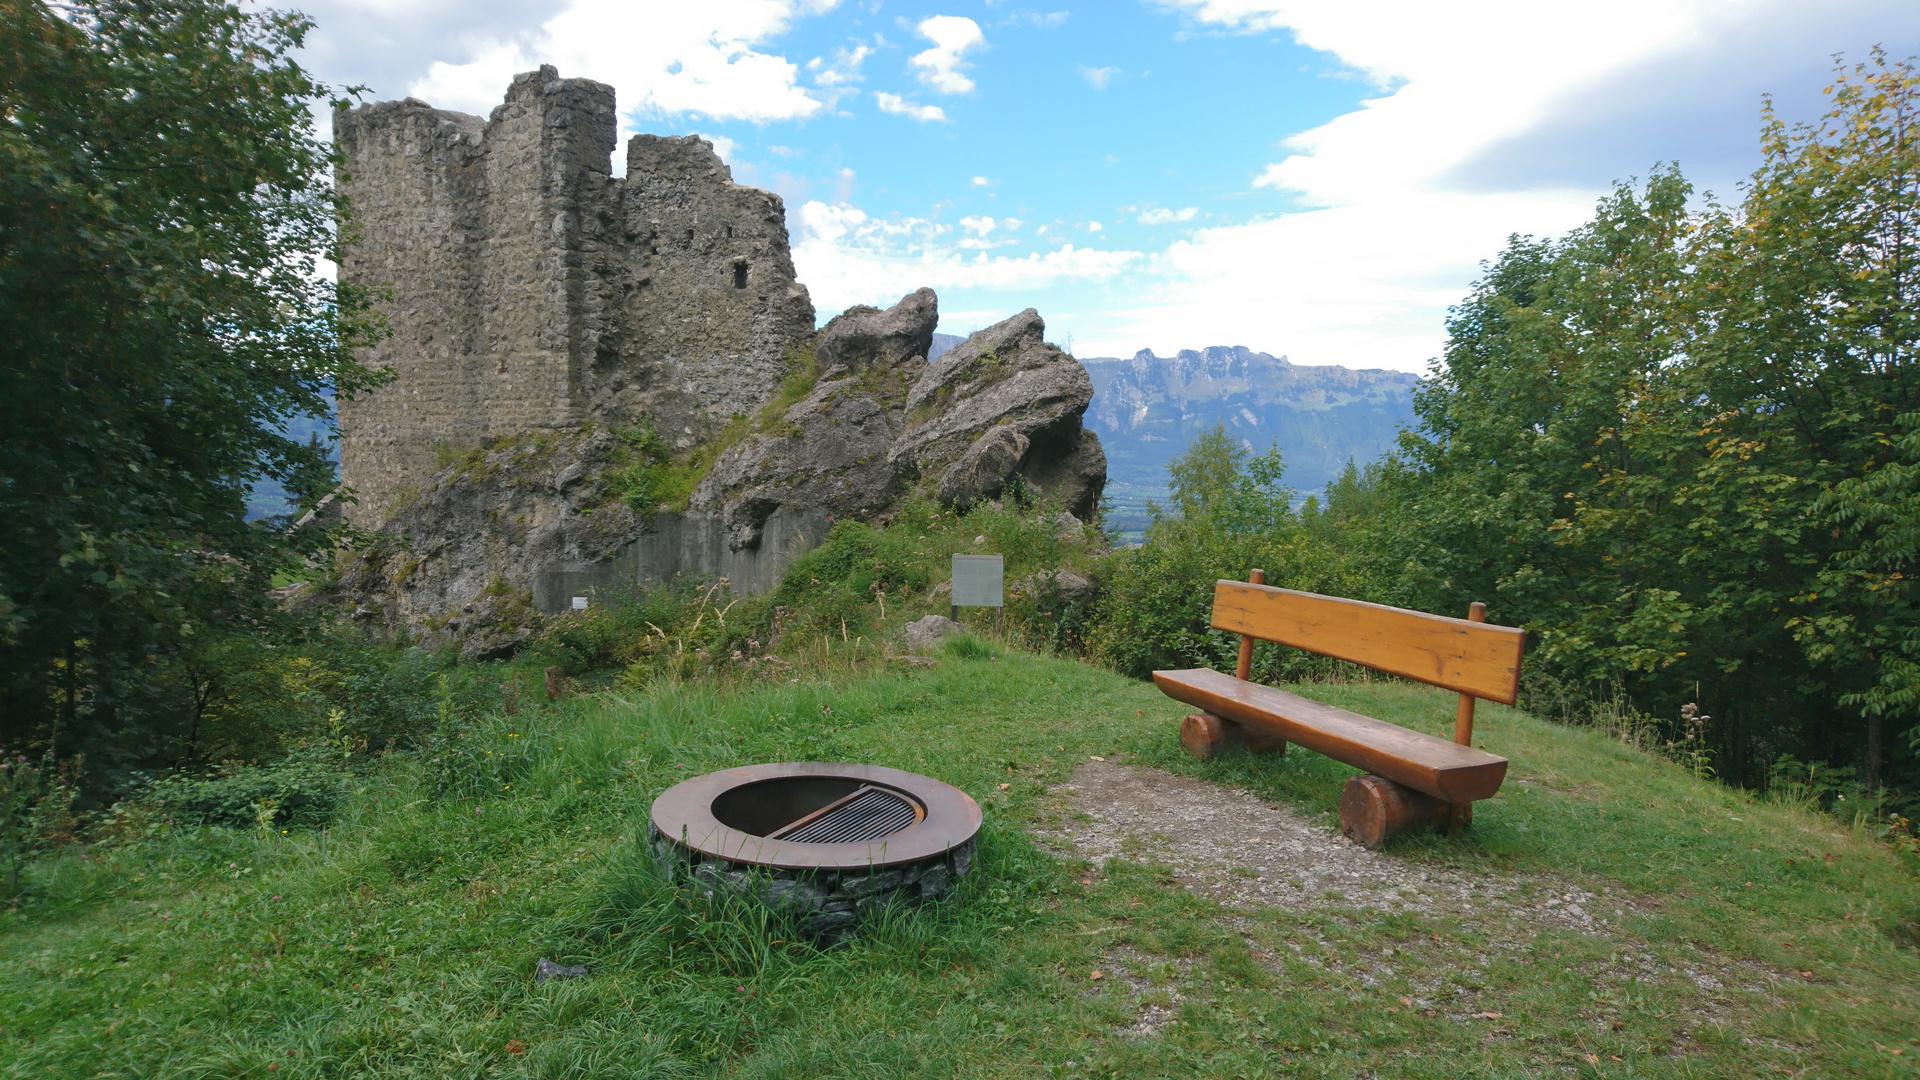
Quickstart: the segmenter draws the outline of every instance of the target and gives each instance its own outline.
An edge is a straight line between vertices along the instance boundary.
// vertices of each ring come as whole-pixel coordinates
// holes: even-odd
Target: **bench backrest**
[[[1283,644],[1504,704],[1516,702],[1525,635],[1521,629],[1243,582],[1217,581],[1211,624],[1216,629]]]

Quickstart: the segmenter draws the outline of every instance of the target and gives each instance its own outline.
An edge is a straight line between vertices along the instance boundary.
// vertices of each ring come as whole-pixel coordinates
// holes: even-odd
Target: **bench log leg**
[[[1282,738],[1209,713],[1200,712],[1186,716],[1182,722],[1180,736],[1183,746],[1196,757],[1210,760],[1228,747],[1241,746],[1253,752],[1284,752],[1287,744]]]
[[[1351,778],[1345,786],[1339,807],[1344,835],[1369,848],[1374,848],[1396,833],[1417,825],[1427,824],[1457,832],[1456,813],[1462,814],[1458,821],[1470,820],[1470,804],[1452,804],[1374,774]]]

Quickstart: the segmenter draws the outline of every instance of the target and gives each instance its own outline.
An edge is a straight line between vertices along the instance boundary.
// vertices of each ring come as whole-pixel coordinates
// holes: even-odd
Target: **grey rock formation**
[[[973,335],[930,366],[923,359],[938,318],[933,291],[922,288],[888,310],[854,307],[824,328],[816,352],[823,378],[810,395],[787,411],[777,432],[752,436],[720,457],[692,498],[693,509],[717,515],[726,523],[729,543],[739,549],[756,545],[766,519],[782,507],[821,507],[836,518],[880,518],[914,488],[959,510],[1003,494],[1016,476],[1035,494],[1055,498],[1081,517],[1093,516],[1105,478],[1105,459],[1096,436],[1080,426],[1093,389],[1079,363],[1044,341],[1044,323],[1032,309]]]
[[[335,181],[352,200],[354,232],[339,268],[342,284],[390,290],[382,309],[394,333],[361,357],[369,366],[393,368],[396,382],[340,405],[342,479],[360,500],[346,511],[352,523],[373,529],[435,473],[443,454],[530,432],[573,430],[589,419],[616,427],[645,422],[680,447],[692,446],[736,414],[751,414],[770,398],[813,333],[814,308],[794,276],[781,199],[767,192],[736,186],[710,144],[696,137],[635,136],[627,146],[627,176],[610,175],[617,120],[612,87],[545,68],[515,77],[503,103],[487,119],[439,110],[414,98],[335,111],[335,140],[345,160]]]
[[[471,659],[493,658],[508,653],[536,624],[530,569],[567,562],[596,562],[615,558],[642,526],[629,507],[611,495],[599,474],[611,463],[616,441],[604,431],[536,439],[506,440],[452,464],[428,480],[421,491],[398,505],[372,543],[342,558],[340,578],[329,593],[352,608],[358,621],[387,629],[430,648],[457,646]]]
[[[926,359],[938,320],[937,296],[931,288],[922,288],[907,296],[887,311],[859,304],[836,317],[822,330],[814,352],[824,379],[874,368],[890,368],[913,358]]]
[[[638,515],[607,483],[605,474],[617,461],[618,441],[604,429],[590,428],[570,434],[508,439],[458,460],[433,476],[408,500],[397,505],[371,543],[340,556],[338,581],[316,599],[343,606],[362,624],[429,648],[457,647],[468,660],[507,657],[532,634],[540,616],[569,610],[572,599],[667,582],[683,575],[726,578],[738,593],[765,592],[792,560],[823,538],[829,526],[824,513],[797,507],[774,513],[757,548],[729,551],[721,521],[712,515],[658,511]]]
[[[932,364],[907,397],[908,415],[925,417],[900,437],[888,455],[908,474],[934,481],[938,497],[963,509],[977,499],[997,497],[1011,477],[1018,474],[1030,488],[1059,500],[1068,510],[1083,518],[1093,516],[1106,475],[1106,461],[1097,436],[1082,427],[1081,419],[1092,397],[1092,385],[1080,363],[1044,340],[1044,321],[1032,308],[974,334]],[[995,477],[994,468],[1008,463],[1012,465]]]
[[[905,625],[900,632],[907,647],[918,653],[936,652],[947,637],[964,631],[961,624],[945,616],[932,614]]]
[[[904,478],[888,453],[905,427],[902,405],[913,380],[925,369],[924,353],[938,319],[936,294],[923,287],[886,311],[860,305],[835,318],[822,331],[814,352],[822,377],[808,396],[787,410],[774,432],[753,435],[716,460],[690,501],[694,511],[713,513],[724,522],[730,547],[736,551],[758,546],[766,521],[784,506],[822,510],[834,519],[875,517],[889,508],[900,494]]]

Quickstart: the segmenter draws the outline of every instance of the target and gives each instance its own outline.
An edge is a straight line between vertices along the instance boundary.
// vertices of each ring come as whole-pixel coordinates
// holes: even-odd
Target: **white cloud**
[[[815,72],[814,81],[817,86],[832,88],[857,83],[863,79],[859,72],[861,64],[876,51],[863,43],[852,50],[838,49],[831,64],[826,64],[818,56],[808,63],[808,70]]]
[[[734,163],[734,157],[738,145],[736,141],[726,136],[707,133],[694,133],[713,145],[716,153],[722,161],[730,166]]]
[[[981,188],[989,186],[991,182],[986,176],[974,176],[971,180],[971,187],[976,188]]]
[[[945,122],[947,118],[941,107],[930,105],[921,105],[907,100],[898,95],[885,92],[877,92],[875,96],[878,106],[883,112],[894,115],[906,116],[923,123],[930,122]]]
[[[1197,207],[1186,207],[1177,211],[1165,208],[1152,208],[1140,214],[1137,220],[1143,225],[1161,225],[1191,221],[1197,214]]]
[[[799,211],[800,230],[804,239],[831,244],[839,241],[856,228],[867,223],[869,216],[857,208],[843,204],[828,204],[815,200],[803,204]]]
[[[913,56],[908,63],[916,70],[920,82],[940,93],[951,95],[970,93],[976,84],[961,71],[968,66],[963,60],[964,54],[985,44],[984,35],[975,21],[967,17],[939,15],[928,18],[919,23],[916,28],[921,37],[933,42],[933,47]]]
[[[1485,0],[1441,5],[1414,0],[1398,0],[1362,5],[1323,0],[1169,0],[1200,21],[1238,30],[1291,30],[1302,45],[1332,53],[1364,73],[1383,92],[1356,110],[1285,142],[1291,154],[1262,171],[1254,185],[1289,190],[1320,206],[1351,205],[1366,199],[1387,198],[1442,174],[1489,142],[1523,129],[1540,117],[1554,93],[1653,52],[1700,28],[1702,18],[1727,0],[1621,0],[1605,3],[1538,3],[1531,0]]]
[[[1090,234],[1100,232],[1104,229],[1102,223],[1097,221],[1089,221],[1086,225],[1087,230]]]
[[[1115,75],[1120,74],[1120,69],[1116,67],[1102,67],[1096,68],[1080,65],[1078,70],[1083,80],[1095,90],[1105,90]]]
[[[982,217],[962,218],[958,237],[954,227],[919,217],[875,219],[856,207],[843,204],[830,205],[816,200],[801,205],[796,213],[793,255],[801,280],[805,281],[820,312],[834,312],[856,303],[891,303],[910,288],[927,285],[942,291],[944,303],[949,290],[1038,290],[1069,282],[1099,283],[1146,263],[1147,257],[1140,252],[1085,249],[1069,245],[1047,253],[996,257],[980,247],[987,233],[1015,227],[1019,223]]]
[[[1788,0],[1611,0],[1545,4],[1530,0],[1472,0],[1442,5],[1423,0],[1159,0],[1203,24],[1230,32],[1290,32],[1302,45],[1327,52],[1364,75],[1375,94],[1356,109],[1281,143],[1283,153],[1250,179],[1253,187],[1281,192],[1308,209],[1197,232],[1152,260],[1157,287],[1100,327],[1085,326],[1083,352],[1181,348],[1222,341],[1287,352],[1296,362],[1420,370],[1443,350],[1445,314],[1512,233],[1560,234],[1589,218],[1601,191],[1595,186],[1537,185],[1495,194],[1461,190],[1456,170],[1548,120],[1549,110],[1585,85],[1667,54],[1688,41],[1713,41],[1726,24],[1763,21]],[[1169,224],[1192,212],[1155,209],[1139,215],[1144,224]],[[1651,160],[1623,164],[1618,176],[1643,171]]]
[[[799,68],[781,56],[759,50],[760,46],[786,32],[796,14],[826,10],[820,3],[795,4],[789,0],[734,0],[707,4],[637,5],[617,0],[574,0],[535,32],[516,39],[484,41],[465,63],[435,62],[407,91],[438,106],[485,114],[498,104],[512,76],[547,62],[557,66],[563,76],[592,78],[615,85],[624,114],[689,114],[759,123],[808,118],[820,112],[826,104],[798,84]]]
[[[1083,355],[1128,355],[1144,345],[1164,351],[1210,344],[1242,344],[1287,354],[1297,363],[1420,370],[1443,349],[1445,308],[1459,301],[1482,259],[1496,256],[1510,233],[1558,234],[1590,215],[1594,203],[1586,192],[1532,194],[1411,194],[1397,203],[1370,203],[1281,215],[1242,225],[1202,229],[1154,257],[1153,283],[1104,325],[1081,329]]]

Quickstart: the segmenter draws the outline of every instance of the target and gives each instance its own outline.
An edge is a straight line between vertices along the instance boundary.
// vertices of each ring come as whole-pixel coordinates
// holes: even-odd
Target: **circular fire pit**
[[[651,813],[654,849],[671,877],[690,882],[710,899],[719,891],[756,896],[776,908],[796,914],[804,932],[830,941],[846,936],[864,918],[895,902],[918,903],[943,898],[971,867],[975,836],[983,819],[978,804],[964,792],[924,776],[875,766],[819,763],[782,763],[740,767],[695,777],[670,788],[654,801]]]

